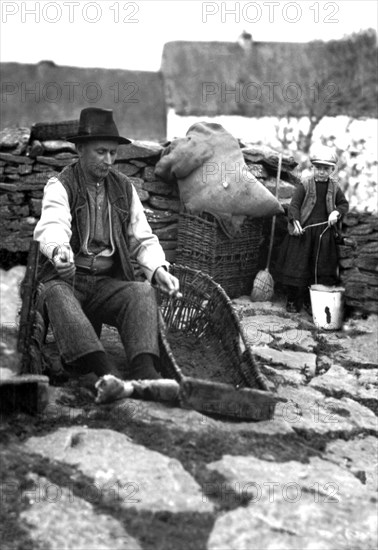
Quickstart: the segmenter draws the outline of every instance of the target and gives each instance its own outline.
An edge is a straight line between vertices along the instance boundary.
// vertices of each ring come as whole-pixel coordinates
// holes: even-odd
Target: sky
[[[59,65],[112,68],[153,71],[159,70],[164,43],[177,40],[200,41],[226,41],[235,42],[244,30],[251,34],[255,41],[278,41],[301,42],[317,39],[325,40],[336,39],[363,29],[377,28],[377,0],[339,0],[335,2],[324,0],[271,1],[207,2],[200,0],[154,0],[140,0],[133,2],[113,0],[80,0],[38,1],[0,0],[1,15],[0,60],[4,62],[37,63],[42,60],[50,60]]]

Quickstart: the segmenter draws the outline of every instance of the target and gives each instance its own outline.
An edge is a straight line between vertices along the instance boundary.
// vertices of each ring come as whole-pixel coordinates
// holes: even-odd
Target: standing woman
[[[288,288],[286,308],[288,312],[300,312],[304,304],[307,309],[310,305],[308,287],[315,282],[315,266],[317,270],[317,283],[325,285],[335,285],[338,281],[337,267],[338,259],[334,226],[342,216],[348,212],[349,204],[339,186],[336,178],[332,176],[335,170],[337,162],[337,156],[330,147],[321,146],[313,150],[310,158],[313,168],[313,175],[303,180],[296,189],[288,210],[288,233],[283,242],[277,266],[279,281]],[[325,224],[305,229],[311,225],[323,223]],[[320,235],[324,233],[320,242]]]

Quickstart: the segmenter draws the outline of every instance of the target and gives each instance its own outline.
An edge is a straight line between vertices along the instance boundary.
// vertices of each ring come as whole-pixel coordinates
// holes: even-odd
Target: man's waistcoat
[[[128,227],[130,219],[130,212],[132,197],[132,185],[127,177],[112,168],[105,180],[106,189],[111,209],[112,231],[115,248],[115,277],[124,280],[134,280],[134,272],[131,261],[128,244]],[[78,162],[63,169],[57,177],[67,192],[72,219],[71,226],[72,233],[70,244],[74,254],[78,254],[82,246],[89,223],[88,214],[89,210],[87,206],[88,202],[84,176],[81,166]],[[43,283],[57,275],[55,269],[49,260],[44,257],[41,263],[39,278]]]

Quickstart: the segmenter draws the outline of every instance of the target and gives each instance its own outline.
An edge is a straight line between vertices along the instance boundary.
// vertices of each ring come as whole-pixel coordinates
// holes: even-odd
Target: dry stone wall
[[[45,141],[33,140],[29,143],[30,130],[20,129],[13,132],[13,139],[8,135],[8,139],[0,143],[0,228],[1,248],[12,252],[27,251],[37,222],[40,217],[44,185],[50,177],[58,175],[63,168],[77,159],[76,149],[72,143],[58,139]],[[135,142],[131,145],[120,147],[116,167],[122,173],[128,176],[134,185],[143,204],[147,218],[154,232],[159,238],[169,260],[173,262],[177,239],[177,225],[180,206],[177,185],[167,183],[155,177],[154,168],[163,148],[160,144]]]
[[[378,217],[367,214],[362,214],[355,212],[350,212],[344,221],[343,228],[343,233],[347,239],[353,240],[357,246],[339,246],[340,264],[340,272],[341,280],[346,289],[347,303],[352,306],[355,306],[370,312],[378,312]]]
[[[75,147],[69,142],[59,139],[40,140],[30,139],[31,131],[27,128],[5,129],[0,135],[0,252],[5,251],[12,253],[27,252],[32,238],[35,226],[40,216],[44,186],[49,177],[57,175],[62,169],[77,158]],[[157,143],[137,141],[120,147],[116,164],[117,169],[129,177],[134,185],[143,204],[146,215],[154,233],[158,236],[168,260],[174,263],[176,252],[179,214],[181,205],[177,185],[163,181],[155,175],[155,166],[163,150],[163,146]],[[340,246],[340,277],[346,288],[346,303],[366,311],[378,313],[378,217],[367,213],[350,212],[344,221],[343,235],[355,242],[356,246]],[[243,149],[245,161],[256,177],[274,194],[278,155],[267,148],[249,146]],[[279,188],[279,199],[286,210],[298,179],[293,173],[295,165],[291,157],[286,156],[283,163],[282,178]],[[285,216],[279,216],[275,237],[276,252],[286,230]],[[265,220],[265,238],[261,251],[261,268],[265,262],[270,229],[270,220]]]

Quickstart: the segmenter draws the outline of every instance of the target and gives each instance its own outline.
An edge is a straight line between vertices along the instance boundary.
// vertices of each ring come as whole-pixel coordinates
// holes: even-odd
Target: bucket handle
[[[319,239],[319,243],[317,251],[316,259],[315,264],[315,284],[317,284],[318,266],[318,262],[320,251],[321,244],[322,238],[325,233],[329,228],[330,227],[328,224],[327,226],[322,232],[320,235]]]

